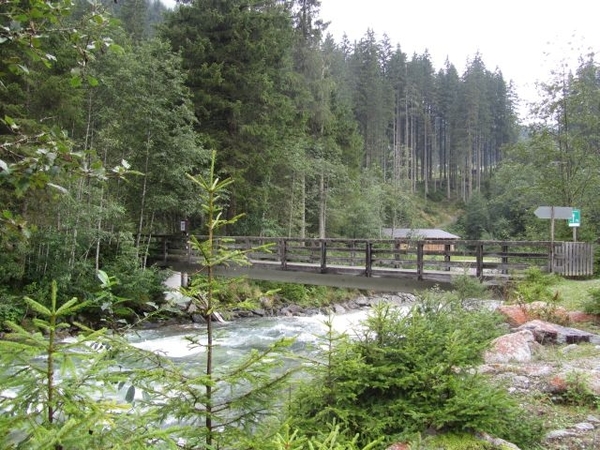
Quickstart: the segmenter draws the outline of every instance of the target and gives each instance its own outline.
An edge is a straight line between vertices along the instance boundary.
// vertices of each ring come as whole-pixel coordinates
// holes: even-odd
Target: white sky
[[[535,83],[539,81],[545,82],[551,80],[551,70],[561,70],[561,63],[566,63],[571,70],[577,67],[578,57],[600,49],[600,5],[591,0],[572,0],[568,1],[546,0],[370,0],[321,0],[321,16],[323,20],[331,22],[328,29],[338,43],[345,32],[352,43],[364,36],[368,28],[373,29],[379,39],[386,33],[393,45],[400,44],[401,50],[410,57],[415,53],[421,54],[428,50],[436,70],[442,68],[447,57],[462,75],[467,61],[479,52],[488,70],[500,69],[506,81],[513,81],[518,95],[525,102],[537,100]],[[526,104],[521,106],[521,116],[525,116]]]
[[[550,81],[552,70],[560,71],[562,62],[572,69],[577,67],[578,57],[593,51],[600,55],[600,3],[596,4],[594,0],[571,0],[567,1],[549,0],[321,0],[321,19],[330,22],[328,30],[339,43],[345,31],[351,43],[363,37],[368,28],[372,28],[380,40],[385,32],[393,45],[400,44],[401,50],[409,56],[429,51],[435,70],[442,68],[447,58],[462,75],[468,60],[479,52],[488,70],[500,69],[506,82],[513,81],[518,95],[523,101],[519,112],[523,119],[527,110],[526,103],[537,100],[535,83]],[[173,6],[175,0],[162,0],[166,5]]]

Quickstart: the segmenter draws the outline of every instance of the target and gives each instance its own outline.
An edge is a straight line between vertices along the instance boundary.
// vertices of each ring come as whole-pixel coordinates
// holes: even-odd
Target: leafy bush
[[[462,275],[453,279],[452,286],[454,290],[461,299],[467,299],[471,298],[480,299],[484,299],[489,297],[489,293],[485,285],[484,285],[477,279],[468,275]]]
[[[330,431],[318,436],[308,436],[300,434],[297,430],[292,433],[287,425],[272,441],[272,446],[268,447],[268,450],[302,450],[306,449],[323,450],[373,450],[377,448],[380,443],[380,439],[364,446],[357,444],[358,435],[348,440],[340,431],[340,427],[334,424],[329,425]],[[266,446],[261,446],[259,450],[267,450]]]
[[[560,396],[561,401],[567,404],[577,406],[583,406],[597,408],[600,403],[600,396],[596,395],[592,390],[589,383],[590,382],[589,375],[582,372],[574,371],[567,374],[566,380],[566,389]]]
[[[341,288],[331,288],[324,286],[305,285],[292,283],[262,281],[257,284],[264,291],[268,291],[275,292],[275,294],[281,304],[294,304],[306,307],[316,307],[325,306],[351,298],[355,293],[354,291]]]
[[[527,270],[523,279],[508,287],[506,294],[508,301],[520,303],[530,303],[536,301],[554,302],[558,301],[558,293],[550,288],[558,283],[559,277],[553,274],[542,272],[540,268],[536,267],[532,267]]]
[[[427,430],[467,432],[483,431],[519,444],[527,443],[540,438],[539,430],[504,389],[493,386],[473,369],[490,340],[500,334],[500,319],[494,312],[465,310],[457,299],[435,290],[427,292],[408,314],[388,306],[377,307],[364,323],[365,327],[356,340],[330,338],[321,372],[316,374],[317,379],[299,389],[295,401],[290,406],[292,424],[303,430],[323,430],[327,423],[337,421],[349,438],[360,432],[359,444],[366,444],[383,435],[396,441]]]
[[[19,322],[24,318],[27,310],[26,306],[21,298],[9,294],[5,292],[0,291],[0,328],[2,330],[6,321]]]
[[[600,315],[600,288],[589,289],[589,298],[584,303],[583,308],[586,313],[591,314]]]

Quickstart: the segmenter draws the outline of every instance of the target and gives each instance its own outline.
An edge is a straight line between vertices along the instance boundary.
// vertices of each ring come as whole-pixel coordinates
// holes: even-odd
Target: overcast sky
[[[500,69],[506,81],[513,81],[520,97],[527,101],[536,100],[535,82],[540,81],[549,81],[552,70],[559,70],[563,61],[573,68],[577,66],[578,56],[600,49],[600,5],[590,0],[572,0],[559,2],[555,0],[504,0],[500,1],[480,0],[321,0],[321,17],[330,23],[328,30],[339,41],[345,31],[351,42],[361,38],[370,27],[380,39],[386,33],[393,44],[400,44],[402,51],[411,56],[414,52],[421,54],[428,50],[436,70],[443,67],[446,58],[457,67],[461,75],[467,61],[479,51],[488,70]]]
[[[500,69],[506,81],[513,81],[518,94],[525,102],[537,100],[535,82],[550,80],[552,70],[559,70],[563,62],[572,68],[576,68],[578,56],[591,52],[600,53],[600,3],[590,0],[438,0],[321,0],[321,18],[330,23],[328,30],[339,43],[345,31],[351,42],[361,38],[370,27],[380,39],[386,32],[393,45],[400,44],[402,51],[410,56],[414,53],[421,54],[428,50],[436,70],[443,67],[446,57],[462,73],[468,60],[479,51],[488,70]],[[173,5],[175,0],[162,0],[166,5]],[[521,116],[526,110],[526,105],[521,105]]]

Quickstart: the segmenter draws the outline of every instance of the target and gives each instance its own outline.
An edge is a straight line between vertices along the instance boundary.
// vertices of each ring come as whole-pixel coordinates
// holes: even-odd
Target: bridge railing
[[[468,274],[482,279],[509,276],[532,267],[537,267],[544,271],[558,273],[567,276],[593,275],[593,244],[538,241],[443,240],[379,239],[333,239],[227,236],[225,246],[245,251],[253,266],[285,270],[331,273],[357,274],[367,276],[394,276],[407,275],[418,279],[439,277],[447,279],[450,274]],[[154,260],[165,264],[180,263],[197,264],[202,262],[192,252],[185,236],[156,235],[152,237],[156,251]],[[196,236],[201,241],[204,236]]]

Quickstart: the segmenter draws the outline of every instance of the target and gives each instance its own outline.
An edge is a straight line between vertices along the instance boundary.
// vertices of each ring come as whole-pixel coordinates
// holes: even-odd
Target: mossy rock
[[[444,434],[426,438],[423,443],[423,448],[427,450],[502,450],[501,448],[491,443],[479,439],[472,435],[466,434]]]

